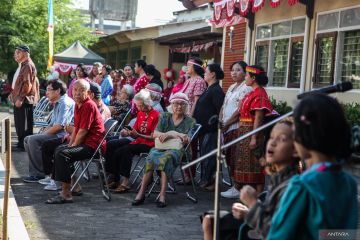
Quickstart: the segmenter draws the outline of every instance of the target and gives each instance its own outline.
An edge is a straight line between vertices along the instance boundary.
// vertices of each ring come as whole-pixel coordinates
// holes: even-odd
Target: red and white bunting
[[[281,0],[269,0],[270,2],[270,6],[274,8],[279,6],[281,2]]]
[[[245,16],[246,16],[246,15],[248,12],[250,8],[250,1],[252,0],[239,0],[240,6],[240,15]]]
[[[214,21],[219,22],[221,20],[223,9],[227,2],[227,0],[215,0],[214,3],[214,10],[213,17]]]
[[[219,28],[229,26],[233,26],[238,24],[241,23],[245,22],[245,18],[241,16],[237,15],[234,15],[230,20],[226,19],[221,19],[219,23],[216,23],[216,22],[212,20],[208,20],[208,23],[212,25],[215,28]]]
[[[235,5],[237,0],[228,0],[226,6],[226,16],[229,21],[234,15],[235,13]]]
[[[67,63],[59,62],[55,61],[53,66],[55,66],[56,70],[62,75],[69,75],[73,69],[75,69],[77,66],[77,64]],[[92,69],[92,65],[85,65],[86,68],[89,73]]]
[[[252,11],[253,13],[258,11],[259,10],[264,6],[265,2],[265,0],[253,0]]]
[[[288,4],[291,6],[297,3],[299,1],[297,0],[288,0]]]

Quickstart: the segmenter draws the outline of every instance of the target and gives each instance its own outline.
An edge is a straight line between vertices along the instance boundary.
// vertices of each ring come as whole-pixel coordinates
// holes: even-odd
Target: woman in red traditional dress
[[[243,99],[239,109],[240,115],[240,119],[239,136],[247,133],[261,126],[264,122],[264,116],[271,115],[273,108],[264,87],[268,82],[268,78],[263,68],[259,66],[254,65],[252,66],[247,66],[245,80],[246,85],[252,87],[253,91],[247,94]],[[256,188],[258,192],[262,192],[264,181],[264,176],[262,167],[260,163],[260,159],[263,154],[262,147],[264,147],[264,137],[262,133],[257,133],[239,143],[236,150],[238,158],[235,161],[235,167],[234,180],[241,185],[252,185]]]
[[[130,64],[126,64],[124,67],[123,72],[124,72],[125,82],[124,81],[123,85],[128,84],[132,86],[134,86],[134,85],[136,81],[137,80],[133,74],[133,69],[131,65]]]

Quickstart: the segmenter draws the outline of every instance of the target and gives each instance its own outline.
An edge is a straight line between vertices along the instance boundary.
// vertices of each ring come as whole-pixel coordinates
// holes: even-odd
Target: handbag
[[[155,138],[155,147],[156,149],[165,150],[179,150],[183,148],[183,144],[181,140],[177,138],[173,139],[170,139],[164,142],[160,142],[159,138]]]

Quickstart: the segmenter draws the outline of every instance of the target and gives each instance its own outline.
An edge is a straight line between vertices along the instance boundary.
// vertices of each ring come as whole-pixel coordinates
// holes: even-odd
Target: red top
[[[74,121],[75,133],[77,134],[80,129],[84,129],[89,130],[85,138],[84,144],[92,148],[92,149],[96,149],[105,135],[105,130],[101,115],[95,103],[89,98],[87,98],[80,108],[77,106],[75,107],[74,116]],[[106,141],[104,141],[101,147],[102,152],[105,153],[106,147]]]
[[[130,77],[126,77],[125,79],[126,80],[121,82],[125,82],[121,85],[128,84],[132,86],[134,86],[135,82],[136,84],[137,79],[133,76],[128,76]]]
[[[265,115],[268,115],[272,113],[273,109],[273,108],[266,92],[264,88],[262,87],[257,87],[252,91],[245,95],[243,99],[239,110],[240,114],[240,121],[254,121],[255,115],[255,110],[265,110]]]
[[[136,121],[133,128],[139,133],[143,135],[147,135],[150,136],[154,131],[157,125],[159,116],[159,113],[153,109],[152,108],[148,114],[144,112],[138,112]],[[142,138],[143,137],[138,137],[138,138],[131,142],[130,144],[144,144],[150,146],[148,147],[153,147],[156,145],[155,144],[154,140],[150,140]]]
[[[145,87],[149,82],[150,80],[145,74],[143,75],[138,79],[136,81],[133,87],[134,87],[135,94],[136,93],[140,92],[140,90],[145,88]]]
[[[167,106],[171,103],[169,101],[170,99],[170,98],[173,88],[166,88],[163,92],[163,97],[165,105],[166,106]]]

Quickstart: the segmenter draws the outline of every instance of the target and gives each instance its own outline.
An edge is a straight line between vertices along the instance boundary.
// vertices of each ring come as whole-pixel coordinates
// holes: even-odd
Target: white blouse
[[[237,83],[232,84],[229,88],[224,99],[223,110],[222,114],[223,114],[222,122],[224,123],[228,120],[230,119],[234,112],[239,110],[240,105],[243,98],[246,94],[252,91],[252,88],[246,85],[244,80],[240,85],[236,87]],[[239,121],[236,122],[230,126],[226,133],[239,127]]]

